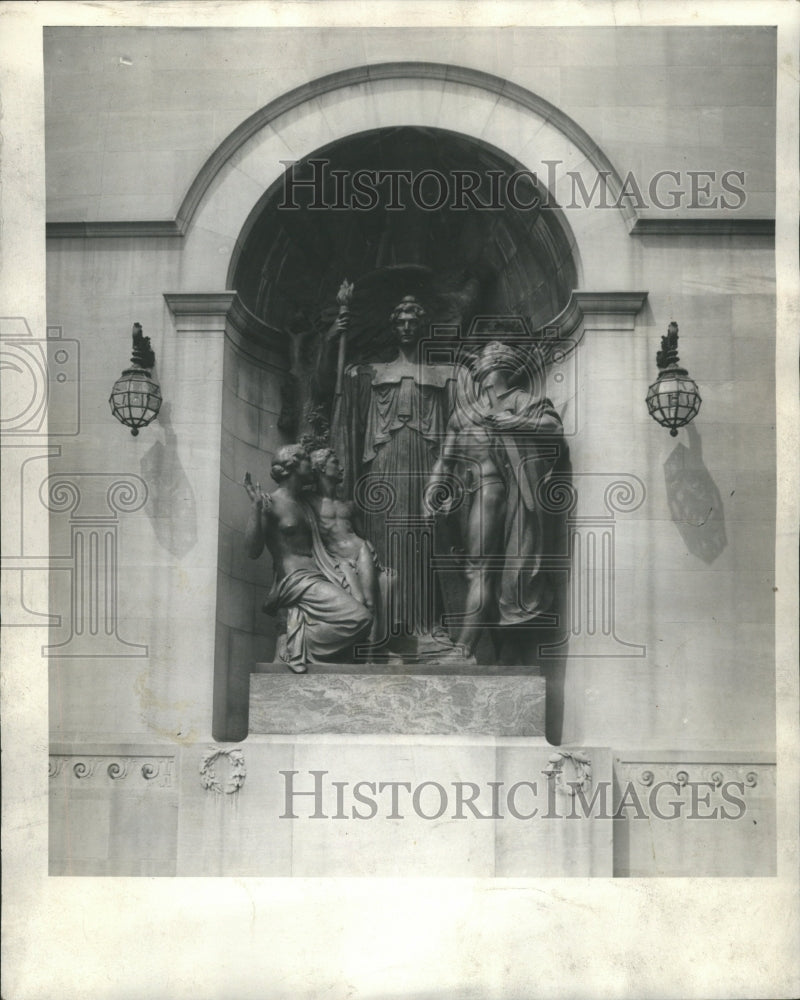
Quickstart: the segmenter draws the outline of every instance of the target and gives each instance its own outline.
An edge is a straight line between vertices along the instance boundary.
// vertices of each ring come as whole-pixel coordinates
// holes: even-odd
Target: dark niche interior
[[[247,308],[271,328],[295,334],[327,325],[336,312],[336,293],[344,277],[356,283],[353,311],[364,315],[353,326],[369,337],[372,353],[380,344],[394,296],[412,293],[426,299],[434,321],[460,324],[464,330],[476,315],[524,316],[533,330],[549,322],[565,306],[577,282],[573,240],[560,211],[548,203],[548,191],[523,176],[515,185],[516,201],[525,206],[538,199],[543,208],[516,208],[501,194],[502,208],[478,208],[462,197],[463,208],[425,208],[415,205],[410,187],[399,182],[401,208],[393,208],[388,184],[377,185],[378,201],[373,208],[341,207],[323,209],[312,207],[316,192],[309,187],[295,187],[292,197],[298,209],[280,208],[286,194],[285,175],[258,201],[243,231],[230,266],[228,287],[236,289]],[[360,133],[323,147],[293,167],[295,179],[309,181],[320,168],[309,161],[324,160],[324,205],[348,204],[336,188],[358,171],[435,171],[451,179],[456,171],[471,171],[486,179],[478,193],[481,204],[491,204],[491,171],[503,176],[497,183],[524,168],[494,147],[451,131],[405,126]],[[436,204],[436,181],[419,188],[426,204]]]

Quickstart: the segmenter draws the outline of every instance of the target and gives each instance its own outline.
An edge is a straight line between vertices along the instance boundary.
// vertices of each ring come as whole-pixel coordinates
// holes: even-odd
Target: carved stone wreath
[[[211,747],[202,759],[199,770],[203,787],[207,790],[212,790],[219,794],[232,794],[237,792],[244,783],[246,776],[246,767],[243,752],[237,748],[226,749],[217,747]],[[224,786],[218,779],[215,771],[214,764],[221,757],[226,757],[229,765],[229,776]]]
[[[592,783],[591,763],[586,754],[580,751],[558,751],[549,757],[548,764],[542,773],[547,777],[548,781],[554,780],[556,789],[563,794],[575,796],[578,790],[585,791]],[[572,777],[565,777],[564,768],[568,762],[573,773]]]

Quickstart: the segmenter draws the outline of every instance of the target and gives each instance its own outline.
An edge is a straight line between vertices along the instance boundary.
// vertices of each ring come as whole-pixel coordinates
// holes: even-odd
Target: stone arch
[[[183,232],[190,225],[201,201],[221,168],[251,137],[286,113],[331,91],[366,83],[389,80],[442,80],[478,88],[518,104],[543,120],[550,122],[577,147],[599,172],[608,172],[611,194],[616,199],[622,188],[622,181],[610,160],[582,127],[557,107],[528,89],[492,74],[466,67],[420,62],[393,62],[351,68],[324,76],[294,89],[265,105],[234,129],[208,158],[185,195],[177,214],[176,221]],[[619,206],[625,218],[632,224],[636,218],[635,210],[626,202]]]
[[[556,203],[569,206],[578,176],[589,192],[601,174],[605,179],[612,211],[577,208],[567,216],[581,260],[577,287],[623,286],[630,281],[630,241],[626,238],[637,217],[634,208],[621,196],[621,177],[601,149],[579,125],[549,102],[518,85],[478,70],[428,63],[395,63],[353,68],[323,77],[270,102],[235,129],[206,161],[186,195],[178,213],[177,224],[186,237],[183,269],[184,287],[224,288],[230,264],[254,207],[285,170],[284,162],[301,160],[315,150],[360,131],[404,125],[451,130],[456,122],[459,134],[495,148],[542,178],[546,161],[558,164],[547,185]]]

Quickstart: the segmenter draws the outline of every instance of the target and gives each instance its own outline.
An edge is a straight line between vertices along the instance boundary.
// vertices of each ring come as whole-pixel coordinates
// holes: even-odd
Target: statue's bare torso
[[[363,538],[359,537],[354,528],[355,506],[353,502],[336,499],[315,494],[308,498],[315,513],[323,543],[330,553],[344,559],[357,560],[365,543]]]
[[[264,501],[262,507],[263,529],[266,546],[271,555],[276,579],[280,579],[299,569],[312,569],[316,566],[313,556],[312,531],[301,503],[295,498],[279,487],[270,494],[264,494]]]

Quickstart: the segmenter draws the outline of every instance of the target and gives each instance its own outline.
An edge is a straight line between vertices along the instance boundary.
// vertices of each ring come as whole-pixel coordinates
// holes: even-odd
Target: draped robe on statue
[[[360,639],[365,639],[372,623],[372,614],[352,596],[346,578],[337,562],[325,549],[313,509],[305,501],[299,501],[300,511],[307,521],[311,534],[313,558],[317,568],[307,567],[299,568],[274,581],[262,608],[267,614],[276,615],[283,611],[286,615],[285,652],[280,656],[292,667],[329,662],[348,650]]]
[[[562,423],[550,400],[546,398],[528,402],[515,413],[514,427],[493,432],[491,449],[493,458],[506,486],[506,505],[503,544],[504,565],[499,584],[499,624],[518,625],[535,622],[551,609],[558,587],[552,571],[543,565],[543,556],[551,553],[554,515],[546,509],[544,502],[548,481],[566,457]],[[515,561],[521,557],[522,565]]]
[[[343,488],[345,497],[354,498],[363,512],[364,534],[374,545],[381,563],[402,572],[388,546],[388,518],[406,521],[421,517],[423,494],[446,433],[447,423],[455,401],[455,371],[452,365],[417,365],[412,367],[391,363],[356,365],[346,368],[341,395],[337,401],[332,428],[333,447],[343,461],[345,473]],[[397,585],[403,593],[416,586],[426,590],[432,587],[430,576],[426,579],[398,579]],[[412,628],[421,624],[417,621],[409,621],[411,608],[405,607],[407,622]],[[368,481],[358,488],[359,479],[369,473]]]

